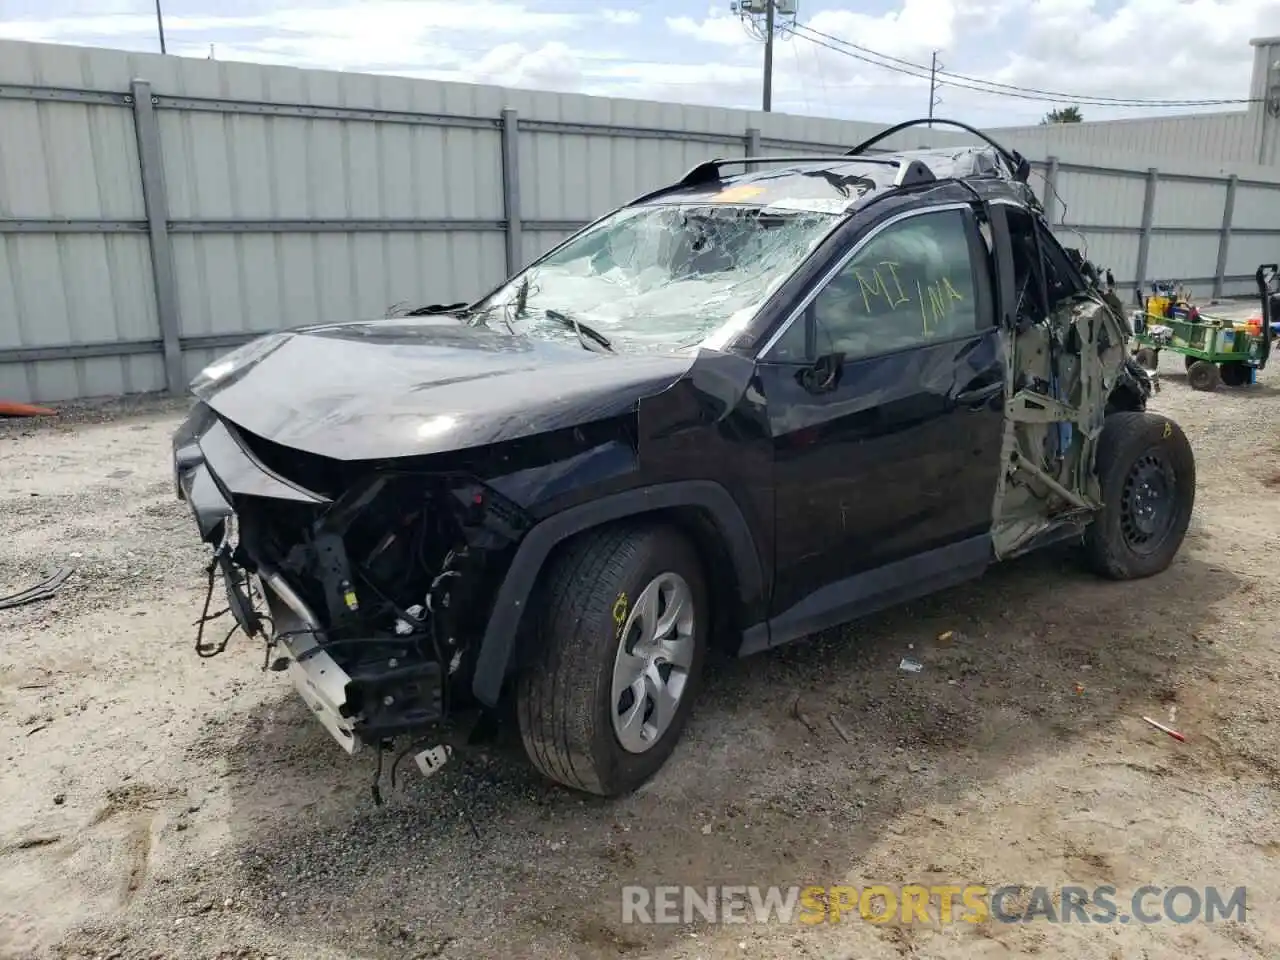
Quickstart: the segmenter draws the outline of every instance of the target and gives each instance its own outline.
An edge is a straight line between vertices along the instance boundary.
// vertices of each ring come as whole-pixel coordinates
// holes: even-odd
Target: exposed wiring
[[[206,626],[228,612],[228,607],[211,615],[209,611],[216,582],[218,560],[216,555],[206,566],[207,582],[207,589],[200,617],[195,623],[198,629],[195,644],[195,653],[201,658],[207,659],[219,655],[225,651],[232,636],[240,624],[235,624],[218,645],[206,646],[203,641]]]
[[[1077,227],[1066,222],[1066,218],[1069,207],[1046,172],[1033,169],[1033,173],[1041,178],[1047,191],[1052,194],[1060,207],[1059,224],[1049,223],[1050,229],[1063,229],[1078,239],[1082,255],[1087,261],[1088,257],[1088,240],[1082,231]]]
[[[423,629],[414,631],[407,636],[398,638],[402,643],[412,640],[420,655],[426,660],[425,653],[417,641],[424,635],[429,637],[437,663],[440,668],[440,691],[443,716],[447,718],[449,709],[449,675],[440,644],[434,615],[428,619],[420,619],[402,608],[383,593],[364,569],[357,565],[355,570],[368,587],[406,623]],[[360,642],[369,643],[368,638]]]
[[[935,74],[949,86],[994,95],[1034,101],[1093,106],[1132,107],[1176,107],[1246,105],[1261,102],[1258,98],[1176,99],[1123,98],[1089,95],[1077,95],[991,81],[939,69]],[[797,35],[811,42],[868,64],[922,80],[930,80],[931,67],[882,53],[818,30],[806,24],[797,23],[794,28]]]
[[[413,740],[396,756],[391,765],[390,778],[390,783],[393,790],[397,789],[397,774],[399,766],[406,756],[422,747],[429,745],[434,738],[418,738]]]
[[[383,806],[384,802],[380,786],[380,782],[382,777],[384,754],[386,750],[386,743],[380,739],[375,746],[376,754],[376,765],[371,787],[371,792],[374,804],[378,807]]]
[[[221,551],[213,556],[206,568],[206,573],[208,578],[207,589],[200,617],[193,623],[198,627],[195,643],[195,652],[200,658],[209,659],[224,653],[237,630],[243,630],[242,624],[237,620],[220,642],[214,645],[205,645],[204,634],[207,625],[219,619],[231,611],[231,606],[225,607],[211,614],[209,610],[216,583]],[[252,587],[246,587],[248,608],[247,612],[251,620],[258,628],[257,632],[262,632],[266,638],[266,654],[269,662],[270,653],[280,638],[274,634],[275,623],[270,616],[264,613],[259,613],[253,606]],[[260,631],[263,622],[270,625],[270,631]],[[251,637],[256,634],[247,634]]]

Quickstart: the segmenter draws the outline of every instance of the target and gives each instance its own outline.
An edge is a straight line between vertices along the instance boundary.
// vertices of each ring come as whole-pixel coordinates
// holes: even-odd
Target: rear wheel
[[[1201,391],[1214,391],[1221,381],[1218,367],[1213,363],[1202,360],[1196,360],[1187,369],[1188,381],[1192,388]]]
[[[1219,371],[1222,382],[1229,387],[1240,387],[1248,385],[1250,378],[1250,369],[1245,363],[1225,363],[1220,366]]]
[[[525,750],[534,766],[546,776],[574,789],[611,797],[635,790],[662,766],[678,742],[697,690],[709,634],[708,590],[696,550],[677,530],[662,525],[594,530],[572,541],[547,572],[543,581],[535,659],[522,672],[517,687],[517,713]]]
[[[1114,579],[1137,579],[1166,570],[1183,542],[1194,506],[1196,479],[1194,455],[1185,434],[1175,422],[1154,413],[1120,412],[1107,417],[1097,447],[1096,465],[1104,506],[1086,533],[1086,546],[1092,565],[1099,574]]]

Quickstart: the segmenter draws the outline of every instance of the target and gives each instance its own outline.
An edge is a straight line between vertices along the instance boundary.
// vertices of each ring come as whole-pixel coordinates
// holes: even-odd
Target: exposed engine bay
[[[325,505],[249,497],[237,498],[236,511],[205,536],[216,546],[196,651],[205,658],[222,652],[236,629],[266,642],[264,669],[294,671],[296,688],[323,725],[349,753],[366,744],[380,745],[448,719],[458,699],[466,698],[469,684],[453,682],[473,669],[474,639],[482,634],[489,607],[476,592],[492,588],[491,567],[510,562],[509,551],[532,522],[521,509],[468,476],[435,473],[381,473],[354,483]],[[205,626],[228,612],[236,623],[219,644],[205,641]],[[209,609],[217,580],[225,582],[226,608],[211,615]]]

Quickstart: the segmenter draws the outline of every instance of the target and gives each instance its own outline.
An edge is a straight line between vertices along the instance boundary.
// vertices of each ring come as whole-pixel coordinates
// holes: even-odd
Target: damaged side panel
[[[1006,333],[1006,420],[1002,456],[1004,466],[995,493],[993,539],[996,556],[1002,558],[1025,552],[1047,541],[1080,531],[1102,502],[1094,466],[1096,446],[1106,415],[1117,405],[1126,409],[1142,409],[1151,390],[1150,381],[1128,361],[1126,351],[1127,331],[1119,306],[1092,286],[1067,294],[1045,311],[1025,307],[1029,299],[1025,283],[1014,328]],[[1051,270],[1053,265],[1042,259],[1041,270]]]

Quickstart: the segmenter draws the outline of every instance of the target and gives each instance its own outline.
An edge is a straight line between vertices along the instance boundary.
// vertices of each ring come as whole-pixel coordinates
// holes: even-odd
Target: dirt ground
[[[1197,453],[1200,485],[1193,526],[1176,566],[1153,580],[1118,585],[1093,578],[1067,549],[997,567],[980,581],[769,654],[716,666],[684,741],[667,767],[637,795],[617,802],[586,800],[540,781],[512,750],[498,749],[426,780],[412,771],[377,809],[370,800],[371,759],[343,755],[293,695],[284,675],[262,672],[263,651],[241,638],[213,661],[192,653],[206,560],[185,507],[173,497],[167,444],[180,406],[153,401],[74,409],[56,423],[0,425],[0,594],[31,584],[66,563],[76,571],[55,599],[0,613],[0,956],[7,958],[479,958],[486,957],[811,958],[1234,958],[1280,956],[1280,627],[1280,376],[1270,370],[1252,390],[1193,394],[1175,357],[1167,357],[1156,407],[1184,423]],[[1248,887],[1245,922],[896,924],[623,926],[619,893],[623,884],[859,884],[1115,885],[1119,904],[1141,885]],[[1170,722],[1187,734],[1182,744],[1142,723],[1143,715]],[[924,664],[919,674],[898,669],[904,655]]]

